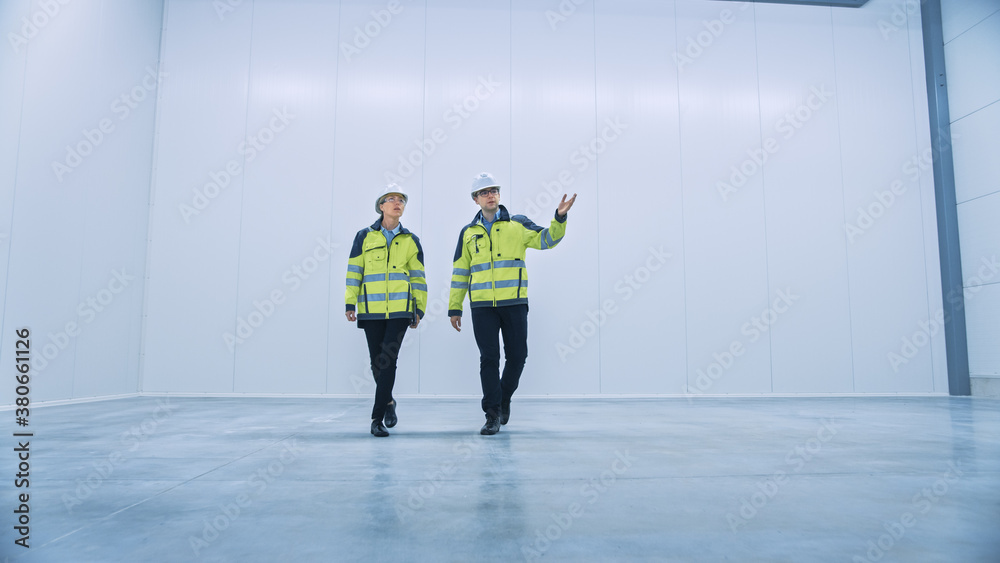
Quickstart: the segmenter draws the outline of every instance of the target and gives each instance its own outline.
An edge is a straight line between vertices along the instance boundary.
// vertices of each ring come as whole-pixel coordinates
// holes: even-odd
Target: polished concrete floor
[[[31,411],[29,549],[13,545],[15,437],[4,450],[0,554],[12,561],[78,562],[287,561],[789,561],[998,562],[1000,553],[1000,400],[946,397],[848,398],[549,399],[515,399],[511,421],[496,437],[478,435],[483,419],[477,400],[399,399],[399,423],[388,439],[370,436],[367,399],[175,398],[139,397],[39,408]]]

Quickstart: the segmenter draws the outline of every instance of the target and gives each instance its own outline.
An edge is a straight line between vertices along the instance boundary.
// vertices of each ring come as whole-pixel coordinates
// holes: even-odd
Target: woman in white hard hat
[[[376,198],[375,208],[380,217],[370,226],[360,230],[355,237],[348,263],[345,297],[347,321],[358,323],[358,327],[364,329],[368,346],[372,371],[376,384],[375,401],[372,412],[371,433],[378,437],[389,436],[387,429],[397,424],[396,403],[392,396],[398,356],[407,327],[416,328],[424,314],[427,298],[427,289],[423,261],[423,252],[418,238],[399,223],[408,199],[396,184],[391,184]]]

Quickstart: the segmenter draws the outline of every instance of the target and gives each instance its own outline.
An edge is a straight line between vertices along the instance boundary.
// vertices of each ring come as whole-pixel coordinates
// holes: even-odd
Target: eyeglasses
[[[481,190],[476,193],[476,197],[490,195],[498,195],[500,191],[498,187],[491,187],[493,188],[488,188]]]
[[[406,200],[404,198],[392,196],[390,196],[383,199],[383,203],[399,203],[404,205],[406,204]]]

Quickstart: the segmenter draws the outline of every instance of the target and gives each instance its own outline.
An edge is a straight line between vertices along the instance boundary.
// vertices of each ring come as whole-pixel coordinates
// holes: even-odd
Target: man
[[[523,215],[510,215],[505,207],[500,204],[500,187],[491,174],[483,173],[474,179],[471,189],[472,198],[482,209],[471,222],[462,229],[455,254],[449,304],[449,314],[454,329],[461,331],[462,304],[468,291],[475,338],[480,351],[480,375],[483,392],[482,407],[487,420],[479,433],[494,436],[509,419],[511,398],[518,385],[527,355],[527,276],[524,261],[526,248],[547,249],[555,247],[565,234],[567,214],[575,201],[576,194],[570,199],[564,194],[549,228],[542,228]],[[505,363],[502,380],[499,371],[500,353],[498,335],[503,332]]]

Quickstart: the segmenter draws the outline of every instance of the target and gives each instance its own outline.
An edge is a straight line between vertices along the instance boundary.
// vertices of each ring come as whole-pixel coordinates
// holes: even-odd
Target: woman
[[[380,216],[379,220],[357,233],[350,254],[346,279],[346,317],[365,331],[371,362],[371,368],[376,384],[375,402],[372,412],[371,433],[378,437],[388,436],[387,427],[392,428],[397,423],[396,403],[392,395],[398,356],[407,326],[416,328],[424,314],[427,296],[422,250],[418,237],[400,225],[400,220],[408,199],[395,184],[390,184],[376,200],[375,207]]]

